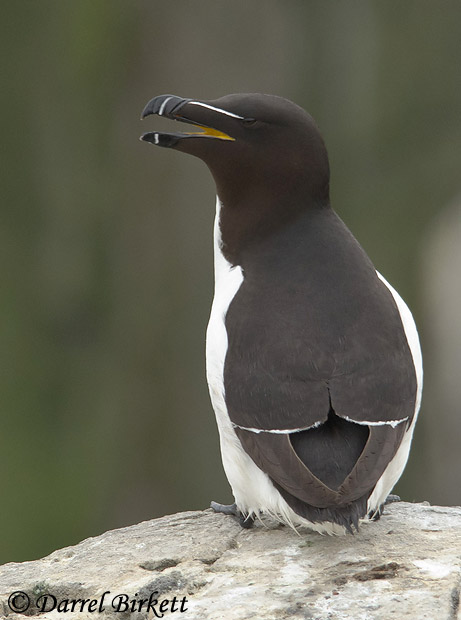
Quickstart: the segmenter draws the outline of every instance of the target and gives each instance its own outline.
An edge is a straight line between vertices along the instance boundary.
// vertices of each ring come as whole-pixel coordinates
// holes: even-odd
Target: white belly
[[[217,199],[216,216],[214,228],[215,276],[215,292],[207,330],[206,345],[207,378],[212,404],[215,412],[219,433],[223,466],[237,505],[243,513],[256,515],[263,511],[290,524],[309,524],[295,514],[275,488],[270,479],[254,462],[244,450],[230,420],[224,398],[224,364],[228,343],[225,325],[225,316],[231,302],[243,282],[243,274],[240,267],[232,267],[225,258],[220,249],[219,213],[221,205]],[[323,527],[316,524],[314,528],[323,531],[330,530],[331,526]]]

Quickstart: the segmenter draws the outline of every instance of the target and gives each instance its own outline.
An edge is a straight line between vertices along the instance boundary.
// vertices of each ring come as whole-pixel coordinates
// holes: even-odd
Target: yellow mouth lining
[[[218,138],[224,140],[228,140],[235,141],[235,139],[221,131],[211,128],[203,126],[198,125],[198,128],[202,131],[198,132],[186,132],[186,135],[207,136]]]

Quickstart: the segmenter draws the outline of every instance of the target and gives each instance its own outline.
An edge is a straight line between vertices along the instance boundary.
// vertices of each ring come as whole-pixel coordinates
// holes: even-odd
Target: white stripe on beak
[[[221,109],[215,107],[201,102],[195,101],[188,101],[187,104],[190,105],[195,105],[203,107],[234,118],[241,119],[241,121],[244,117],[238,115],[225,110]],[[166,102],[166,100],[162,105],[162,107],[159,113],[160,115],[162,109]]]
[[[163,101],[159,110],[158,115],[163,115],[163,112],[168,101],[174,98],[172,97],[174,96],[169,96],[171,97],[168,97]]]

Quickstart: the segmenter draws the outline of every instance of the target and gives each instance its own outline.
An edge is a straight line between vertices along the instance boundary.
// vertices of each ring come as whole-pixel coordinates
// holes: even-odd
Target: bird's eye
[[[254,118],[248,117],[242,119],[242,124],[247,127],[250,126],[254,125],[256,123],[256,119]]]

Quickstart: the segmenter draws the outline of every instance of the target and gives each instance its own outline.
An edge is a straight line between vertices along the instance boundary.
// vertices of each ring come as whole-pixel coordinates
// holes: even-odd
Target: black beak
[[[172,95],[160,95],[150,100],[145,107],[141,115],[141,120],[152,114],[162,116],[169,118],[175,118],[175,113],[179,111],[179,109],[189,101],[192,99],[187,99]]]
[[[191,101],[196,105],[205,105],[190,98],[183,98],[173,95],[160,95],[150,100],[142,112],[141,119],[143,119],[150,115],[157,115],[192,125],[200,129],[198,131],[178,133],[148,132],[142,135],[140,139],[147,142],[160,146],[170,148],[176,146],[180,140],[195,138],[211,138],[223,140],[234,141],[234,138],[223,132],[206,125],[193,120],[187,116],[181,114],[183,107]]]
[[[164,116],[178,121],[180,117],[174,115],[178,111],[190,100],[173,95],[163,95],[157,96],[150,100],[144,108],[141,115],[141,120],[150,115],[155,115]],[[147,132],[140,137],[141,140],[160,146],[167,147],[171,147],[175,146],[180,138],[179,134],[164,133],[156,132]]]

